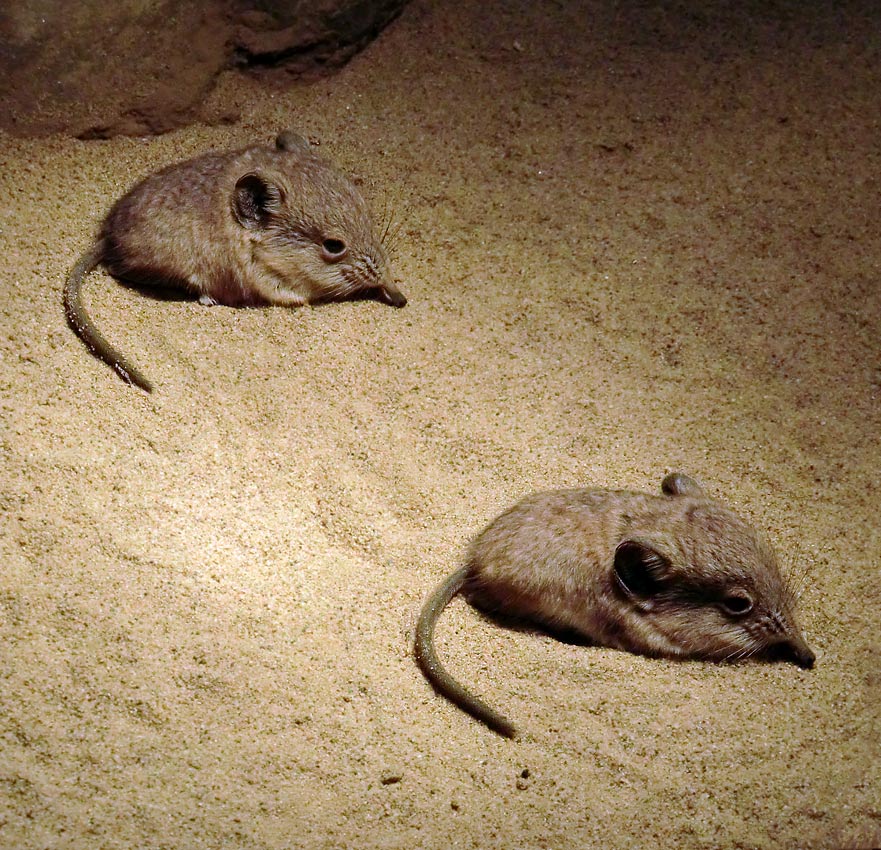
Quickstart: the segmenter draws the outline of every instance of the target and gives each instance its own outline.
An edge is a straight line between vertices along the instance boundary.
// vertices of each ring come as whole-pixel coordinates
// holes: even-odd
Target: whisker
[[[390,253],[394,253],[398,247],[404,224],[403,220],[398,219],[390,223],[390,228],[393,223],[393,229],[390,229],[388,235],[385,245],[386,249]]]
[[[797,572],[787,571],[785,579],[785,588],[787,596],[787,601],[794,607],[800,598],[807,584],[815,565],[813,561],[808,559],[800,547],[797,553],[797,563],[802,566]]]
[[[393,215],[390,210],[386,210],[384,213],[385,224],[382,230],[380,238],[380,243],[387,247],[389,234],[393,221]]]
[[[390,255],[396,251],[406,215],[396,215],[395,210],[401,211],[402,204],[400,188],[398,189],[390,199],[387,194],[384,199],[383,210],[378,230],[380,234],[380,243]]]

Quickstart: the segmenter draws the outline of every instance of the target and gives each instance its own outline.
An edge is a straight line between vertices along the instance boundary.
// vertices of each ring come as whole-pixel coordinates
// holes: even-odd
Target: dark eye
[[[752,599],[745,592],[737,592],[726,596],[721,600],[721,605],[725,612],[731,616],[736,617],[742,617],[750,613],[753,607]]]
[[[334,238],[328,238],[323,240],[321,245],[323,258],[329,262],[341,259],[347,252],[347,246],[342,240]]]

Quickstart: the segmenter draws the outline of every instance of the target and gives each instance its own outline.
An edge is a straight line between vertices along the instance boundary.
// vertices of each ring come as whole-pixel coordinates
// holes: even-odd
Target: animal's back
[[[646,517],[670,510],[670,497],[603,489],[570,489],[535,493],[523,499],[494,520],[471,544],[467,560],[469,575],[465,590],[471,602],[487,611],[498,611],[555,628],[573,629],[584,634],[585,611],[592,611],[611,589],[609,578],[616,546],[624,525],[636,517]],[[584,636],[600,639],[597,634]]]
[[[209,153],[191,160],[169,166],[145,178],[115,203],[106,217],[102,232],[105,248],[104,263],[113,276],[136,283],[180,286],[190,292],[199,292],[193,284],[194,275],[207,275],[226,261],[225,223],[221,215],[230,210],[225,195],[232,190],[227,187],[231,156],[224,153]]]

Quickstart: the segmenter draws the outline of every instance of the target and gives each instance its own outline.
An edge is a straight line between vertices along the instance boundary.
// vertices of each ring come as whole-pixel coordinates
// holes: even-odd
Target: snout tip
[[[403,308],[407,303],[407,299],[405,295],[394,287],[384,286],[378,289],[378,295],[380,300],[385,303],[396,308]]]
[[[780,645],[779,649],[784,659],[792,662],[802,669],[812,669],[816,661],[816,656],[803,639],[795,639]]]
[[[794,635],[782,636],[765,650],[765,656],[768,660],[787,663],[792,663],[803,669],[812,669],[816,662],[816,655],[799,634]]]
[[[800,667],[804,669],[811,669],[815,666],[816,658],[815,653],[806,646],[802,649],[795,652],[794,657],[795,663]]]

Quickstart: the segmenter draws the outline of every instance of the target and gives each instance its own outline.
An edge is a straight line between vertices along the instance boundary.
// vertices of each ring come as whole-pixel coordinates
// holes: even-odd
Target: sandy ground
[[[213,99],[243,112],[235,127],[197,127],[155,139],[3,141],[0,163],[2,362],[2,583],[0,587],[0,846],[4,848],[867,848],[881,845],[881,521],[881,289],[881,14],[854,4],[787,4],[743,17],[729,4],[661,4],[417,2],[371,47],[332,79],[290,87],[227,75]],[[533,489],[587,484],[653,490],[669,469],[685,470],[769,532],[794,576],[810,571],[800,604],[801,624],[819,659],[813,672],[785,664],[722,665],[654,660],[498,627],[458,600],[441,623],[437,643],[451,670],[525,730],[518,742],[495,736],[431,691],[411,659],[412,628],[425,593],[459,563],[469,538],[506,506]],[[411,303],[401,312],[369,301],[311,308],[238,310],[147,298],[97,273],[88,283],[88,304],[100,326],[158,385],[152,397],[127,386],[89,354],[64,323],[61,283],[110,203],[147,171],[204,150],[267,140],[287,125],[301,129],[363,184],[377,211],[392,210],[400,226],[394,270]]]

